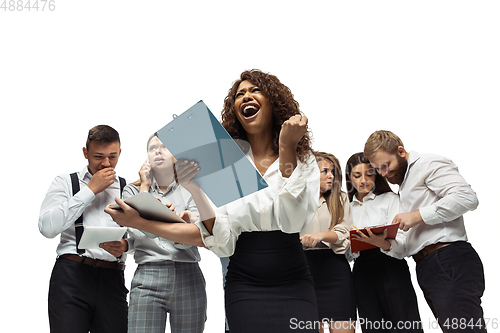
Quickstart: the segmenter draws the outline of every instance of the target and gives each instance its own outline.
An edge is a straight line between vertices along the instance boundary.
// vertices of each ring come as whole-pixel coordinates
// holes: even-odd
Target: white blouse
[[[216,219],[212,230],[213,234],[209,233],[201,222],[196,223],[200,229],[203,241],[206,247],[220,257],[230,257],[234,252],[237,239],[242,232],[281,230],[285,233],[298,233],[313,219],[318,206],[320,178],[320,173],[318,165],[313,155],[310,155],[305,164],[297,160],[297,165],[292,174],[289,178],[284,178],[279,169],[279,158],[270,166],[263,176],[269,186],[266,188],[223,206],[215,209]]]
[[[367,227],[371,227],[391,224],[395,216],[396,215],[401,212],[399,197],[392,192],[387,192],[376,196],[372,191],[364,197],[361,203],[354,195],[351,207],[354,226],[360,229]],[[380,250],[383,252],[393,257],[400,259],[404,258],[406,255],[405,245],[406,235],[402,230],[398,229],[397,237],[393,240],[389,240],[391,247],[389,251]],[[356,257],[358,255],[352,254]]]
[[[330,230],[329,229],[331,222],[331,215],[328,209],[326,201],[322,196],[319,200],[319,206],[313,219],[310,224],[305,227],[299,235],[303,236],[307,234],[311,234],[321,232],[332,231],[336,233],[338,237],[337,241],[333,244],[323,241],[324,244],[338,254],[343,254],[350,248],[350,231],[353,227],[353,221],[348,198],[346,194],[342,192],[342,197],[344,208],[344,218]]]

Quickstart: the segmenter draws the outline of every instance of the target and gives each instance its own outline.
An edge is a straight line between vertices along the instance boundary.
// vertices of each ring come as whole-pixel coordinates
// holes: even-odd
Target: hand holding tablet
[[[158,221],[165,222],[180,222],[184,223],[186,221],[183,220],[175,213],[158,200],[153,197],[149,192],[142,192],[123,201],[128,205],[138,211],[139,215],[145,219]],[[118,204],[114,204],[109,207],[115,209],[121,210],[121,208]]]

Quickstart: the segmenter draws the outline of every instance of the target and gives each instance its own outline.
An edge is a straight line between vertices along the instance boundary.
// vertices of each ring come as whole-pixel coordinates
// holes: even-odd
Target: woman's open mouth
[[[243,104],[240,109],[242,114],[245,119],[249,119],[257,115],[257,114],[260,110],[260,106],[258,104],[254,103],[246,103],[248,104]]]

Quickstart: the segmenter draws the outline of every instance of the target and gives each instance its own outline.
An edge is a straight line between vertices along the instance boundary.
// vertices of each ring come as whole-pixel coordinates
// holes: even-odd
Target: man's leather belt
[[[429,254],[452,243],[453,242],[437,242],[439,243],[432,244],[425,247],[417,253],[411,257],[413,257],[413,258],[416,262],[422,259]]]
[[[94,259],[86,257],[73,254],[65,254],[60,256],[60,258],[66,259],[83,264],[101,268],[121,270],[125,270],[125,264],[117,262],[111,262],[98,259]]]

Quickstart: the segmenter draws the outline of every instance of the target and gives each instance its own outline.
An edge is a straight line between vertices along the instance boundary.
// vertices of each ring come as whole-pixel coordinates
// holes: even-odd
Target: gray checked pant
[[[154,263],[147,263],[138,265],[131,286],[128,321],[128,333],[164,333],[168,314],[170,314],[170,325],[172,333],[190,333],[203,332],[206,319],[207,300],[205,288],[205,281],[198,263],[190,263],[166,261]]]

